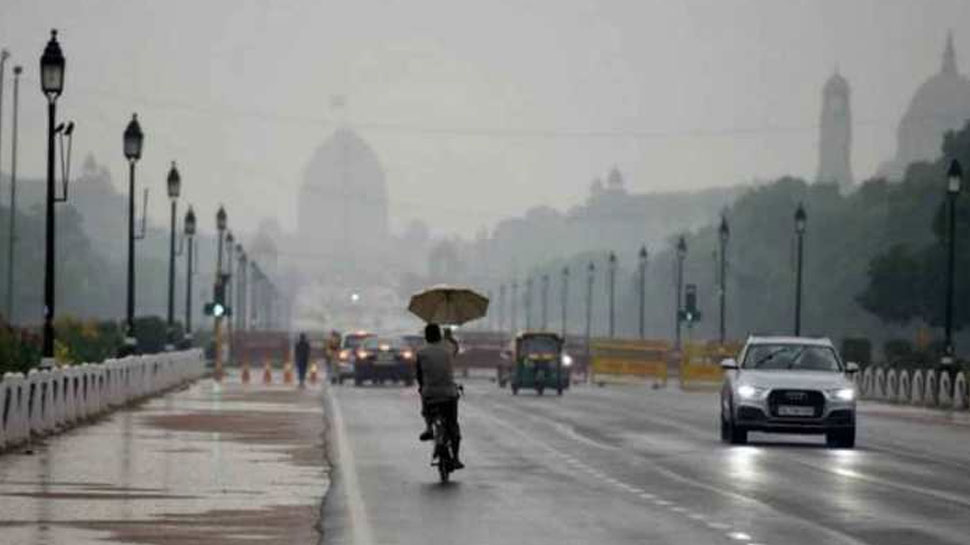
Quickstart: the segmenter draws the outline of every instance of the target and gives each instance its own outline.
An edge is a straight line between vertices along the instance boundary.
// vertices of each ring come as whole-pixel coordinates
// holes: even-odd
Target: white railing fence
[[[871,365],[856,376],[856,382],[861,398],[915,406],[936,407],[960,410],[970,409],[970,385],[965,371],[948,372],[937,369],[920,369],[914,370],[896,369],[880,365]]]
[[[26,376],[20,373],[5,373],[0,381],[0,451],[26,442],[33,436],[41,436],[58,432],[83,421],[137,400],[156,394],[199,378],[205,374],[205,362],[202,350],[201,349],[113,359],[97,364],[85,364],[48,371],[31,370]]]

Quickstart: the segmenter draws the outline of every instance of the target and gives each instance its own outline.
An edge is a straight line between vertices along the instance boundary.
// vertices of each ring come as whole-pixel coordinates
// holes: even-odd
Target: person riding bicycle
[[[421,442],[433,439],[431,424],[432,411],[437,409],[444,418],[446,427],[450,432],[452,438],[454,469],[460,469],[464,467],[459,458],[459,451],[461,436],[458,420],[458,407],[459,389],[454,380],[454,367],[452,349],[443,342],[441,329],[437,324],[431,323],[425,327],[426,346],[417,352],[416,379],[422,399],[422,414],[426,423],[426,429],[420,436]]]

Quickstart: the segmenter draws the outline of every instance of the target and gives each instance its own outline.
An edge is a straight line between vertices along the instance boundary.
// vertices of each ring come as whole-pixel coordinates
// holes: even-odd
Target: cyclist
[[[459,390],[454,380],[454,357],[450,346],[442,342],[442,333],[439,325],[430,322],[425,329],[426,346],[417,352],[416,379],[422,399],[422,414],[426,423],[426,429],[420,436],[420,440],[427,441],[433,438],[431,423],[432,410],[440,411],[452,438],[454,469],[460,469],[464,467],[459,457],[459,451],[461,436],[458,420],[458,404]]]

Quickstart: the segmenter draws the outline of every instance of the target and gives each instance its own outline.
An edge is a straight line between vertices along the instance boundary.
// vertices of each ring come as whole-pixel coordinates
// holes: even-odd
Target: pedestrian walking
[[[295,360],[297,369],[299,384],[302,389],[305,385],[305,381],[309,360],[310,347],[306,337],[305,333],[301,333],[295,347]]]

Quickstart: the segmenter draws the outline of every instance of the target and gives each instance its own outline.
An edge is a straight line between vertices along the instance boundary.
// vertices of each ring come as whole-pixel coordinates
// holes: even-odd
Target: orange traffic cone
[[[293,370],[290,362],[286,361],[284,364],[284,373],[283,380],[284,384],[292,384],[294,380]]]
[[[248,384],[250,381],[250,371],[248,361],[243,363],[243,367],[241,376],[241,380],[243,384]]]
[[[263,384],[271,384],[272,380],[272,375],[271,364],[269,360],[267,359],[264,364],[263,377]]]
[[[318,367],[315,361],[310,367],[309,376],[309,382],[312,384],[316,384],[318,381]]]

